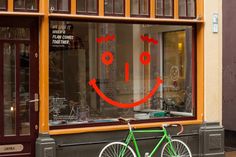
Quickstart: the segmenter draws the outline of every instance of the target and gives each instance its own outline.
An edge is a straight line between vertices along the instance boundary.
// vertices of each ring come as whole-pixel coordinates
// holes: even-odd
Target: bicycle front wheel
[[[182,141],[177,139],[174,139],[164,145],[161,153],[161,157],[192,157],[191,151],[190,150],[188,146]]]
[[[126,144],[122,142],[113,142],[111,143],[110,143],[103,148],[99,155],[99,157],[136,157],[136,155],[134,151],[131,147]]]

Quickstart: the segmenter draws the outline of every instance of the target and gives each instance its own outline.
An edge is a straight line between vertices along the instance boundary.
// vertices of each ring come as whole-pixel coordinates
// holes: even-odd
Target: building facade
[[[73,156],[77,157],[98,156],[103,147],[110,142],[122,140],[127,133],[128,126],[117,119],[121,117],[133,120],[131,125],[136,129],[158,129],[164,124],[180,124],[184,126],[184,132],[177,136],[178,127],[169,127],[168,131],[173,137],[181,139],[189,146],[193,156],[224,156],[224,132],[221,124],[222,118],[222,27],[222,0],[106,0],[54,0],[50,1],[32,0],[1,0],[0,5],[0,62],[1,66],[0,85],[1,94],[0,115],[0,156],[22,156],[55,157]],[[161,136],[153,133],[136,135],[142,156],[149,151]]]

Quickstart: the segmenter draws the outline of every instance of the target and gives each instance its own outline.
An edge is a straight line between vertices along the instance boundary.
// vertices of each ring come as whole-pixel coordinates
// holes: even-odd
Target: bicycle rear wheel
[[[161,153],[161,157],[192,157],[191,151],[190,150],[188,146],[182,141],[177,139],[174,139],[164,145]]]
[[[134,151],[131,147],[126,145],[125,143],[121,142],[114,142],[110,143],[103,148],[99,155],[99,157],[136,157],[136,155]]]

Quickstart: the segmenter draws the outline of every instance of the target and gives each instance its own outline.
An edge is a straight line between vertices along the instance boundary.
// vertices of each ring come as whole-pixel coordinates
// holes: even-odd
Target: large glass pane
[[[131,0],[131,14],[136,15],[140,14],[139,13],[139,0]]]
[[[20,131],[20,135],[25,135],[30,134],[30,105],[28,101],[30,97],[29,92],[29,73],[30,75],[29,67],[29,63],[30,45],[28,44],[19,44],[20,56],[20,92],[20,120],[21,124]]]
[[[192,26],[179,25],[173,26],[168,25],[134,24],[112,23],[102,23],[63,21],[51,21],[50,26],[50,33],[49,74],[50,114],[50,125],[68,125],[86,123],[113,122],[120,116],[129,118],[144,119],[151,119],[187,117],[191,117],[194,115],[192,97],[192,46]],[[114,102],[131,105],[138,101],[143,100],[140,105],[129,109],[120,108],[113,106]],[[164,79],[164,85],[156,89],[158,77]],[[145,97],[154,89],[155,89],[150,98]],[[111,99],[113,101],[106,101]]]
[[[78,12],[85,12],[86,10],[86,0],[77,0],[77,6]]]
[[[183,17],[187,16],[186,13],[187,12],[186,7],[187,3],[186,5],[186,0],[179,0],[179,16]]]
[[[97,0],[87,0],[88,10],[88,12],[95,13],[97,12],[98,4],[97,5]]]
[[[16,46],[15,44],[5,43],[3,45],[3,77],[4,89],[3,87],[4,93],[4,135],[7,136],[15,135],[16,133],[16,82]]]
[[[105,0],[104,3],[105,13],[112,14],[113,12],[113,0]]]
[[[115,4],[115,13],[119,14],[123,14],[124,12],[124,0],[114,0]]]
[[[195,0],[188,0],[188,16],[191,17],[195,17]]]
[[[140,0],[140,14],[143,15],[148,15],[149,13],[149,0]]]
[[[4,9],[5,11],[6,7],[6,0],[0,0],[0,9]]]
[[[165,0],[165,11],[164,9],[165,16],[173,16],[173,0]]]
[[[163,16],[163,0],[156,0],[156,15],[159,16]]]

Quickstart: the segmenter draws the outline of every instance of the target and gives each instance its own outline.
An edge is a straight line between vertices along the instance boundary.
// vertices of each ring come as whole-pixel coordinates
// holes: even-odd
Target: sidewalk
[[[236,151],[231,151],[233,152],[227,152],[225,153],[225,157],[236,157]]]

